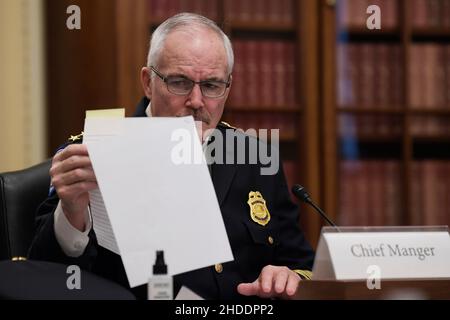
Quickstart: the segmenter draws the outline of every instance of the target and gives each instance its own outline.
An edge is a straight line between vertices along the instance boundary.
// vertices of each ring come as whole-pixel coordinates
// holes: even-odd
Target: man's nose
[[[200,86],[199,84],[194,84],[194,87],[193,87],[191,92],[188,97],[188,106],[192,108],[193,109],[198,109],[203,107],[204,106],[204,102],[203,97]]]

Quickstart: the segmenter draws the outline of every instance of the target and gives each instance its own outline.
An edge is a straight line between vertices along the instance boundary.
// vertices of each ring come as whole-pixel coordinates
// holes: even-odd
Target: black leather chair
[[[82,274],[82,290],[69,290],[67,286],[67,266],[53,262],[26,260],[27,253],[35,232],[35,216],[38,206],[44,201],[48,194],[50,181],[49,172],[52,160],[48,160],[42,163],[20,171],[10,172],[0,174],[0,261],[0,277],[0,299],[109,299],[134,300],[135,298],[131,292],[115,283],[84,270]],[[10,259],[15,261],[6,261]]]
[[[49,170],[51,163],[51,159],[42,163],[20,171],[10,172],[0,174],[0,260],[9,259],[16,257],[26,257],[34,232],[36,210],[41,202],[44,201],[48,194],[50,181]]]

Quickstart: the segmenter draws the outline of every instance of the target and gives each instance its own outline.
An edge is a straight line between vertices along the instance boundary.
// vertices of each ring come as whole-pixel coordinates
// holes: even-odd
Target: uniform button
[[[272,244],[274,243],[274,238],[273,240],[272,236],[269,236],[267,240],[268,240],[269,244],[273,245]]]
[[[223,268],[222,264],[218,263],[220,264],[215,264],[215,271],[218,273],[222,273],[223,269]]]

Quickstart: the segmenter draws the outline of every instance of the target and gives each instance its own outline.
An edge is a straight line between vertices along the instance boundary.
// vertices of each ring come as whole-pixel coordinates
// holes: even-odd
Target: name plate
[[[450,278],[450,236],[447,227],[399,227],[339,228],[323,227],[320,239],[313,270],[313,280],[362,280],[374,275],[382,279],[421,279]]]

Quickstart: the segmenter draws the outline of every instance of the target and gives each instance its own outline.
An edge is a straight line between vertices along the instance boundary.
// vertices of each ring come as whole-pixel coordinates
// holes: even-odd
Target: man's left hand
[[[297,290],[299,282],[301,281],[300,276],[288,268],[283,266],[276,266],[268,265],[262,269],[258,279],[251,283],[242,283],[238,285],[237,289],[240,294],[247,296],[255,295],[264,298],[278,297],[286,299],[293,298]]]

